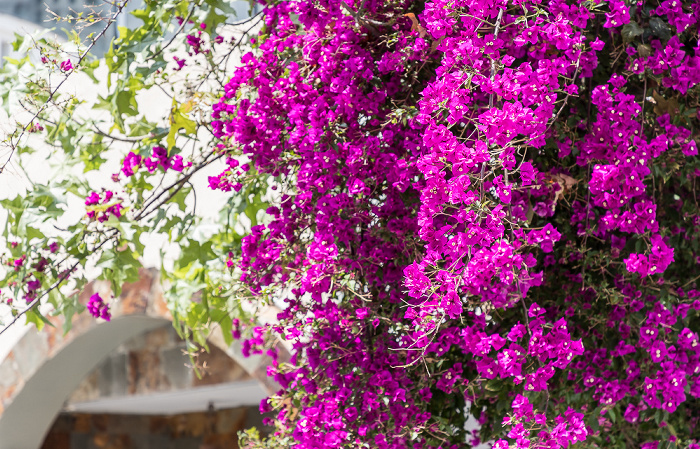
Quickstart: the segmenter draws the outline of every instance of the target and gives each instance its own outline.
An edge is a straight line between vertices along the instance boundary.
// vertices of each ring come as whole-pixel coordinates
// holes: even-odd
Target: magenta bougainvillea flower
[[[688,1],[654,3],[531,1],[326,2],[300,1],[264,2],[265,34],[242,60],[214,111],[215,135],[230,144],[226,171],[209,179],[211,189],[240,191],[247,177],[236,161],[241,157],[285,186],[270,213],[270,224],[255,226],[243,240],[236,266],[253,296],[283,290],[286,307],[265,331],[292,344],[292,360],[277,363],[268,371],[282,387],[278,396],[263,401],[261,411],[276,410],[277,438],[288,438],[292,447],[458,448],[490,440],[495,448],[631,445],[621,421],[640,426],[634,445],[653,445],[678,435],[652,423],[669,416],[687,423],[692,409],[683,406],[700,392],[698,330],[689,320],[700,307],[695,281],[673,268],[680,262],[696,268],[699,225],[697,199],[697,93],[700,53],[688,30],[697,33],[698,13]],[[246,332],[235,326],[247,353],[264,353],[269,344],[260,326]],[[688,94],[683,117],[674,108]],[[465,424],[471,414],[479,422],[476,429]],[[695,431],[682,431],[690,445]],[[289,399],[295,410],[280,406]]]
[[[102,298],[99,293],[94,293],[89,299],[87,306],[89,313],[96,318],[101,318],[109,322],[111,318],[111,314],[109,309],[109,305],[106,304]]]

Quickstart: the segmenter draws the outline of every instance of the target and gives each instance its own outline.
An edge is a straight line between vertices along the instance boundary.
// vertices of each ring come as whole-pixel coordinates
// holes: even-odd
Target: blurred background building
[[[3,57],[9,56],[11,51],[11,44],[14,39],[14,33],[23,34],[32,33],[38,29],[45,28],[53,29],[57,35],[63,37],[66,31],[70,31],[71,25],[67,22],[58,22],[53,19],[57,16],[67,17],[95,12],[104,17],[110,17],[115,11],[112,1],[88,0],[0,0],[0,65]],[[235,11],[235,17],[231,17],[233,22],[249,17],[250,5],[247,0],[231,0],[230,5]],[[99,57],[108,50],[110,41],[117,36],[117,27],[111,26],[106,35],[106,39],[101,39],[95,46],[92,53]],[[116,25],[130,28],[141,22],[130,14],[122,14],[118,16]],[[139,9],[144,0],[130,0],[126,8],[127,12]],[[86,36],[93,32],[99,32],[105,25],[98,23],[84,30],[82,35]]]
[[[219,330],[215,329],[208,341],[209,350],[198,353],[193,361],[200,373],[197,377],[186,350],[187,344],[175,332],[161,289],[157,270],[142,269],[140,281],[125,285],[119,299],[114,305],[110,323],[85,313],[73,316],[71,330],[64,334],[65,317],[49,317],[51,324],[39,330],[33,325],[16,327],[14,335],[0,335],[0,449],[238,449],[238,432],[253,427],[265,433],[258,407],[261,400],[279,388],[266,375],[266,368],[271,361],[267,356],[243,357],[239,343],[228,345]],[[109,296],[109,284],[102,281],[90,283],[80,294],[80,300],[84,305],[95,291]]]
[[[0,39],[1,56],[7,56],[9,52],[9,44],[14,38],[14,32],[21,34],[23,30],[34,31],[40,28],[54,29],[58,36],[65,36],[65,32],[70,30],[71,24],[67,22],[58,22],[54,20],[55,16],[66,17],[74,16],[81,13],[86,14],[94,12],[106,18],[115,8],[111,5],[100,1],[86,2],[82,0],[0,0],[0,24],[5,25],[1,27]],[[105,39],[101,39],[95,47],[95,55],[101,55],[108,49],[109,43],[116,35],[116,27],[111,27]],[[119,26],[130,26],[129,22],[135,20],[132,16],[125,14],[119,17]],[[103,24],[97,24],[85,29],[84,35],[100,30]],[[129,10],[137,9],[142,0],[135,0],[128,5]]]

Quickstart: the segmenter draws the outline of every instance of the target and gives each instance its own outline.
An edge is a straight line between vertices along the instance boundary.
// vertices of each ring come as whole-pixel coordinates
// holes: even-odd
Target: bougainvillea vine
[[[255,329],[246,346],[263,353],[277,337],[290,342],[294,356],[269,371],[282,386],[278,396],[263,401],[262,411],[275,411],[276,441],[295,447],[463,447],[490,440],[497,448],[656,445],[663,441],[692,444],[698,436],[693,413],[700,384],[695,317],[700,294],[688,272],[698,264],[697,141],[700,50],[697,43],[698,4],[690,2],[482,1],[364,2],[298,1],[266,2],[264,12],[266,25],[255,50],[244,57],[214,112],[216,134],[228,145],[229,169],[210,180],[211,188],[240,190],[248,174],[237,168],[239,158],[251,159],[256,172],[270,175],[279,201],[268,209],[270,224],[256,226],[243,242],[236,266],[242,280],[259,299],[277,297],[285,302],[277,324]]]

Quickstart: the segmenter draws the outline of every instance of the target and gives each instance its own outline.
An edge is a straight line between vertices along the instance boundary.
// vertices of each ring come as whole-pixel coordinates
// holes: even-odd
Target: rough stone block
[[[200,438],[187,437],[185,438],[178,438],[172,441],[170,448],[175,449],[200,449],[201,442]]]
[[[91,445],[91,439],[89,435],[83,434],[73,433],[71,436],[71,442],[70,449],[90,449]]]
[[[42,445],[42,449],[71,449],[71,435],[66,432],[51,432],[47,437]]]
[[[139,350],[128,353],[128,390],[129,394],[146,394],[159,391],[167,391],[170,387],[168,380],[161,371],[160,366],[160,359],[158,353],[150,350]]]
[[[77,389],[73,392],[68,400],[70,402],[80,402],[94,400],[101,396],[98,386],[99,376],[97,371],[93,371],[85,377]]]
[[[169,324],[161,328],[156,329],[146,334],[146,344],[148,348],[152,349],[168,347],[174,345],[174,340],[173,335],[175,332],[174,328]]]
[[[153,416],[148,418],[149,432],[153,434],[159,433],[163,433],[168,432],[171,427],[171,418],[163,416]]]
[[[162,368],[165,375],[168,379],[172,387],[179,389],[187,388],[191,386],[194,377],[192,369],[188,366],[189,359],[181,347],[172,347],[174,348],[161,350],[160,355],[162,362]]]
[[[204,437],[202,444],[200,447],[202,449],[228,449],[233,447],[237,447],[237,437],[234,435],[228,435],[217,434]]]
[[[105,433],[97,433],[93,438],[93,442],[95,446],[101,449],[130,449],[132,446],[132,442],[130,436],[124,434],[116,435]]]
[[[128,434],[132,436],[149,434],[149,422],[148,418],[140,415],[111,415],[110,417],[108,430],[110,433],[123,434]]]
[[[87,414],[76,414],[74,424],[74,432],[79,433],[87,434],[91,433],[92,429],[92,423],[91,416]]]
[[[14,357],[11,353],[0,365],[0,391],[6,388],[16,384],[18,380],[18,373],[15,367]]]
[[[75,417],[72,415],[64,413],[60,413],[55,420],[51,428],[51,432],[59,432],[71,433],[74,431],[75,423]]]
[[[123,353],[114,353],[105,361],[104,365],[99,368],[99,384],[100,394],[104,396],[122,396],[126,395],[128,390],[127,361],[127,355]]]
[[[231,359],[225,352],[214,346],[210,346],[210,352],[204,352],[199,358],[199,362],[206,367],[204,374],[201,378],[197,378],[193,379],[193,386],[199,386],[212,385],[244,379],[247,375],[244,369]]]
[[[114,416],[115,415],[99,414],[91,414],[92,428],[99,432],[107,432],[113,427],[111,422]]]
[[[244,408],[220,410],[217,413],[216,432],[220,434],[236,434],[238,431],[243,430],[247,417],[247,410]]]
[[[144,449],[166,448],[170,448],[173,446],[173,442],[171,440],[168,435],[163,435],[158,434],[154,435],[148,435],[144,440],[145,444]],[[134,449],[140,449],[135,444]],[[191,447],[199,449],[196,445]]]

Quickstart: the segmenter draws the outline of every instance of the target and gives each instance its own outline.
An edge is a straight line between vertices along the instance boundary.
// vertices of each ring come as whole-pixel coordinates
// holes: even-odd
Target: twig
[[[178,29],[167,43],[152,55],[148,58],[153,59],[160,55],[172,44],[179,34],[183,31],[184,27],[188,24],[189,20],[192,16],[194,11],[194,9],[189,12],[186,18],[183,19],[183,21]]]
[[[134,220],[139,220],[146,217],[155,211],[158,207],[148,210],[157,200],[172,189],[175,188],[176,190],[158,204],[163,204],[170,200],[195,173],[207,166],[211,163],[221,158],[223,155],[222,153],[213,159],[205,161],[183,177],[168,186],[164,188],[164,190],[145,204],[134,218]]]
[[[219,64],[223,65],[224,69],[228,63],[228,60],[233,52],[241,45],[244,39],[253,28],[254,28],[262,21],[263,17],[261,16],[258,21],[257,21],[246,30],[242,34],[240,38],[234,46],[230,50],[221,60]]]
[[[494,38],[497,38],[499,32],[504,10],[505,9],[499,9],[499,11],[496,22],[495,27],[494,34]],[[491,60],[490,81],[493,83],[495,76],[496,69],[495,60],[493,59]],[[493,91],[489,95],[489,109],[493,108]]]
[[[699,279],[700,279],[700,275],[699,275],[682,285],[681,287],[685,287],[695,281]]]
[[[562,105],[559,109],[557,113],[546,129],[545,134],[558,119],[563,110],[568,103],[568,99],[570,98],[570,94],[567,92]],[[579,72],[580,66],[581,55],[580,53],[578,58],[574,75],[572,79],[571,85],[574,85],[576,81]]]
[[[374,37],[379,36],[379,32],[376,29],[371,22],[379,26],[386,25],[380,22],[374,21],[360,17],[361,12],[362,14],[362,9],[355,11],[343,0],[340,4],[346,9],[359,25],[366,27]]]
[[[257,17],[258,15],[262,14],[263,10],[261,10],[256,13],[248,18],[240,21],[239,22],[229,23],[225,23],[225,25],[230,26],[239,26],[247,23],[251,21]]]
[[[155,139],[166,136],[168,132],[163,132],[153,135],[146,135],[135,137],[128,137],[116,136],[105,132],[98,128],[97,124],[93,122],[93,128],[97,134],[101,135],[104,137],[114,140],[132,143],[137,143],[141,142],[146,139],[152,138]]]
[[[126,6],[129,0],[122,0],[124,1],[117,6],[117,10],[112,17],[108,19],[107,24],[93,39],[91,43],[84,52],[78,59],[75,65],[76,69],[88,55],[99,39],[103,37],[110,27],[116,20]],[[24,136],[29,127],[33,125],[34,122],[42,112],[44,112],[59,90],[75,70],[74,69],[66,73],[66,76],[59,83],[54,90],[50,92],[49,96],[43,104],[23,128],[17,139],[17,143]],[[0,169],[0,173],[4,172],[7,165],[11,159],[17,146],[10,144],[11,148],[10,154],[5,162]]]
[[[70,268],[64,271],[64,272],[54,284],[46,290],[39,296],[33,300],[12,319],[4,328],[0,330],[0,336],[11,327],[23,316],[31,310],[45,297],[52,291],[59,287],[70,275],[80,263],[82,259],[80,257]],[[84,257],[85,258],[97,251],[114,237],[120,234],[114,229],[115,233],[102,242]]]
[[[640,137],[643,138],[644,128],[645,115],[644,114],[645,103],[647,94],[647,79],[646,74],[645,72],[644,81],[644,88],[642,100],[641,113],[641,121],[640,119],[641,124]]]

